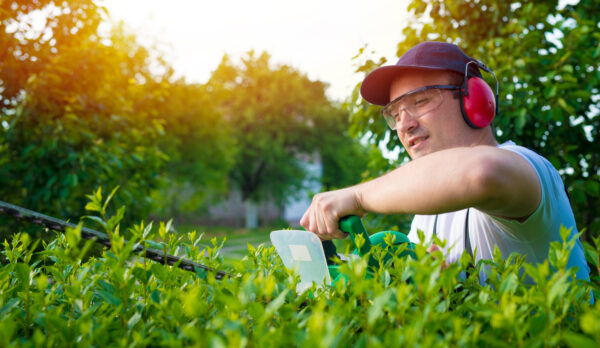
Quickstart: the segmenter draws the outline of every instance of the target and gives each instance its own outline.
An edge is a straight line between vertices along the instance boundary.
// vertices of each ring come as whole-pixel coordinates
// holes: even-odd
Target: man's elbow
[[[529,163],[521,158],[503,154],[482,155],[476,160],[470,175],[473,196],[473,206],[477,208],[497,215],[514,218],[519,218],[531,214],[540,202],[541,190],[537,175]]]
[[[469,173],[469,185],[474,206],[478,208],[489,209],[493,209],[504,206],[511,190],[511,175],[507,173],[506,163],[502,160],[491,156],[481,156],[474,161]]]

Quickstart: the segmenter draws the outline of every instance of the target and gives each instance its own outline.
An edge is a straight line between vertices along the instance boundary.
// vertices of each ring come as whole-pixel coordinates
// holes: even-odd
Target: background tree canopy
[[[349,137],[347,131],[348,115],[330,102],[325,95],[325,84],[319,81],[312,81],[302,73],[286,65],[273,66],[267,53],[257,54],[250,52],[236,65],[226,55],[208,82],[214,101],[220,105],[224,117],[230,123],[236,144],[235,164],[229,174],[232,184],[242,193],[242,200],[258,202],[268,199],[284,202],[302,187],[307,175],[303,163],[310,161],[322,161],[324,169],[323,182],[327,188],[352,184],[360,180],[361,164],[366,164],[366,154],[357,141]],[[355,166],[346,164],[351,160],[346,156],[352,156]],[[345,151],[344,157],[340,156],[340,151]]]
[[[172,69],[155,54],[137,43],[135,35],[127,35],[119,25],[109,34],[99,35],[98,25],[103,15],[102,10],[89,1],[70,1],[57,5],[51,2],[36,2],[15,6],[4,3],[2,45],[3,58],[0,79],[2,86],[2,106],[0,134],[0,174],[3,180],[0,195],[5,200],[47,213],[63,217],[83,215],[85,195],[102,186],[108,189],[120,186],[116,199],[126,205],[136,220],[163,205],[168,205],[169,200],[152,201],[152,193],[178,181],[179,173],[186,172],[195,184],[213,189],[225,186],[224,174],[229,168],[231,159],[226,128],[200,87],[172,81]],[[33,13],[46,15],[47,20],[45,29],[36,33],[27,24]]]
[[[148,52],[121,33],[113,33],[106,43],[96,34],[101,12],[90,0],[63,4],[58,7],[52,3],[37,2],[20,5],[5,3],[3,23],[2,52],[5,56],[2,61],[2,147],[0,173],[4,181],[0,191],[4,199],[49,213],[64,216],[83,212],[83,197],[95,186],[116,186],[124,183],[122,178],[136,178],[125,186],[119,195],[138,198],[140,211],[148,205],[143,195],[156,185],[155,174],[166,158],[152,142],[158,134],[158,124],[152,121],[148,112],[139,112],[140,98],[146,96],[145,85],[139,81],[153,78],[148,71]],[[26,23],[33,12],[41,12],[47,15],[46,29],[36,34]]]
[[[398,43],[398,57],[419,42],[430,40],[445,41],[458,44],[468,55],[480,60],[493,69],[500,82],[500,112],[494,122],[499,142],[512,140],[519,144],[533,149],[550,160],[562,175],[570,194],[579,229],[587,228],[589,234],[600,235],[600,143],[596,140],[600,131],[599,103],[600,99],[600,29],[599,14],[600,0],[583,0],[572,6],[560,1],[542,1],[530,2],[489,0],[467,1],[413,0],[409,6],[409,20]],[[400,146],[394,134],[388,130],[379,114],[379,109],[359,99],[357,86],[350,105],[353,134],[369,137],[372,142],[382,143],[390,150]],[[366,73],[387,62],[382,58],[378,60],[363,59],[358,71]],[[400,148],[400,163],[408,158],[404,149]]]
[[[173,70],[157,51],[144,47],[120,24],[107,33],[98,30],[100,23],[109,17],[106,11],[92,0],[74,0],[57,3],[50,1],[0,3],[0,171],[2,200],[64,218],[84,215],[85,195],[103,186],[106,191],[119,186],[115,199],[118,205],[127,205],[131,220],[143,219],[150,215],[168,217],[194,216],[232,190],[239,190],[245,200],[256,202],[271,200],[281,204],[298,193],[307,182],[303,162],[311,158],[323,162],[323,184],[329,188],[356,183],[366,163],[366,154],[359,142],[348,135],[348,114],[325,97],[326,84],[310,79],[292,67],[272,64],[267,53],[248,53],[238,65],[225,56],[207,84],[193,84],[173,78]],[[45,18],[43,29],[33,25],[34,16]],[[353,157],[353,161],[341,160],[340,151]]]

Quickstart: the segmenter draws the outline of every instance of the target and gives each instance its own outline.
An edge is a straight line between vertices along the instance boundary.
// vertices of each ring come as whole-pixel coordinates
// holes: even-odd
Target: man
[[[496,245],[505,257],[513,251],[526,256],[527,261],[534,264],[547,259],[550,242],[561,240],[559,232],[561,225],[571,229],[571,237],[577,233],[574,217],[560,176],[548,161],[534,152],[510,142],[498,145],[490,124],[496,110],[497,101],[490,89],[481,78],[480,68],[489,71],[483,64],[465,55],[456,45],[440,42],[424,42],[407,51],[394,66],[387,66],[376,69],[365,78],[361,87],[361,96],[369,102],[383,107],[384,116],[411,157],[412,161],[374,180],[339,190],[317,194],[301,220],[301,225],[324,240],[345,237],[338,227],[338,220],[345,215],[361,215],[365,212],[415,214],[409,235],[411,241],[418,242],[417,229],[423,230],[428,241],[434,234],[447,241],[444,251],[448,262],[456,262],[465,250],[472,254],[476,251],[476,259],[490,259]],[[567,265],[578,267],[577,278],[589,280],[589,269],[586,263],[581,242],[577,240]],[[481,120],[479,110],[489,108],[493,110]]]

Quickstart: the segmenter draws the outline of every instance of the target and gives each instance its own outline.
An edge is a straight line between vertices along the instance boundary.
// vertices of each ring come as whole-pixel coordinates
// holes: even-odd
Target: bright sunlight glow
[[[329,83],[328,95],[332,98],[341,101],[350,96],[353,88],[362,77],[354,72],[357,64],[351,60],[361,47],[367,46],[367,52],[374,51],[369,57],[377,59],[382,56],[393,62],[396,56],[396,44],[401,38],[401,30],[405,25],[407,0],[311,0],[299,1],[277,0],[226,0],[222,1],[182,0],[163,1],[155,0],[106,0],[99,3],[105,6],[113,20],[121,20],[140,37],[142,44],[157,46],[174,68],[178,76],[183,76],[189,82],[206,82],[226,52],[235,60],[249,50],[266,51],[272,56],[272,61],[279,64],[288,64],[307,74],[312,79],[317,79]]]

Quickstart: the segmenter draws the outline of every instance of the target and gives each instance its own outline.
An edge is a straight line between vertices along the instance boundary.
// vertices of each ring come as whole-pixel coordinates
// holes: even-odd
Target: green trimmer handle
[[[358,253],[361,257],[367,254],[371,249],[372,245],[368,234],[361,220],[358,216],[354,215],[350,215],[344,217],[339,220],[339,227],[342,232],[349,234],[352,241],[357,249]],[[364,240],[364,244],[359,249],[355,239],[358,235],[362,236]],[[369,256],[368,264],[372,267],[378,267],[378,262],[371,256]]]
[[[370,251],[371,247],[370,239],[364,226],[361,219],[355,215],[350,215],[344,217],[339,220],[339,226],[341,231],[345,233],[349,234],[355,246],[357,246],[356,240],[356,236],[361,235],[364,239],[364,243],[360,249],[357,248],[360,256],[366,254]]]

